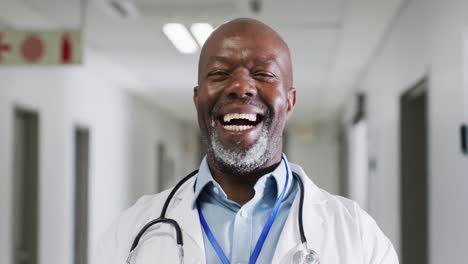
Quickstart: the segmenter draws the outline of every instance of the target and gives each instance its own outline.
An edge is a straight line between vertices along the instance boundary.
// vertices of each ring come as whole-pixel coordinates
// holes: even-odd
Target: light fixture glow
[[[163,26],[163,32],[177,49],[182,53],[195,53],[198,49],[197,45],[195,41],[190,34],[190,33],[184,25],[179,23],[168,23]]]
[[[194,23],[196,24],[192,24],[190,29],[195,38],[200,46],[201,48],[205,42],[210,35],[213,31],[213,27],[210,24],[206,23]]]

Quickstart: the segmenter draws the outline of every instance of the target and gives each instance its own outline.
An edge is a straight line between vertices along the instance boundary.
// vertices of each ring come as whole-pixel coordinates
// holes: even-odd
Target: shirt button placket
[[[233,241],[243,241],[240,243],[233,243],[232,253],[232,257],[233,263],[238,263],[247,264],[250,257],[250,251],[252,242],[252,219],[248,217],[250,214],[246,208],[241,208],[237,214],[234,226]]]

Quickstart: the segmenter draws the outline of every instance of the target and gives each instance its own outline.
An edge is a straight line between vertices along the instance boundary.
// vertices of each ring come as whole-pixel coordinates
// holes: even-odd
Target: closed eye
[[[214,82],[221,82],[227,80],[230,75],[230,73],[224,70],[216,70],[209,72],[207,75],[208,80]]]
[[[209,77],[214,76],[228,76],[229,74],[228,72],[221,70],[214,70],[216,71],[209,72],[207,76]]]
[[[267,80],[276,79],[276,75],[272,74],[274,73],[268,72],[255,72],[253,75],[254,78],[262,80]]]
[[[273,74],[265,73],[256,73],[255,76],[259,76],[270,77],[274,77],[274,75]]]

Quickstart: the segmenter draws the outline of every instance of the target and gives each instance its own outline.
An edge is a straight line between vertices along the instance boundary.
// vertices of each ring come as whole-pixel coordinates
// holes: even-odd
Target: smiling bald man
[[[391,243],[380,230],[373,219],[350,200],[330,194],[316,186],[299,166],[289,162],[283,152],[283,131],[296,103],[296,90],[293,86],[292,67],[290,52],[286,43],[273,29],[259,21],[251,19],[236,19],[222,25],[214,31],[203,46],[199,59],[198,84],[194,89],[193,99],[198,117],[198,122],[207,150],[207,155],[202,161],[198,170],[187,177],[175,187],[159,194],[143,197],[123,214],[104,236],[97,249],[93,264],[112,263],[187,263],[322,263],[388,264],[399,263]]]

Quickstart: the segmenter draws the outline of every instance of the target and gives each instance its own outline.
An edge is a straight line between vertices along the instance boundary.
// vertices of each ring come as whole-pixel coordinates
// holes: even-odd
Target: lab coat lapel
[[[299,174],[304,184],[305,193],[304,196],[304,203],[303,216],[304,230],[307,240],[308,247],[320,254],[323,250],[323,242],[325,239],[326,231],[324,217],[324,206],[326,201],[320,190],[307,176],[299,166],[290,163],[291,170]],[[274,264],[287,263],[291,263],[295,253],[302,248],[301,243],[299,229],[298,218],[300,193],[298,192],[292,205],[285,225],[282,231],[272,262]]]
[[[174,197],[174,200],[168,211],[168,216],[174,219],[178,222],[183,233],[184,245],[190,243],[187,239],[190,239],[192,243],[196,245],[196,252],[199,253],[194,253],[192,257],[201,260],[204,264],[205,260],[205,253],[203,240],[203,236],[199,219],[198,213],[196,208],[192,208],[192,202],[194,198],[194,193],[193,188],[194,182],[195,177],[189,181],[181,189]]]

